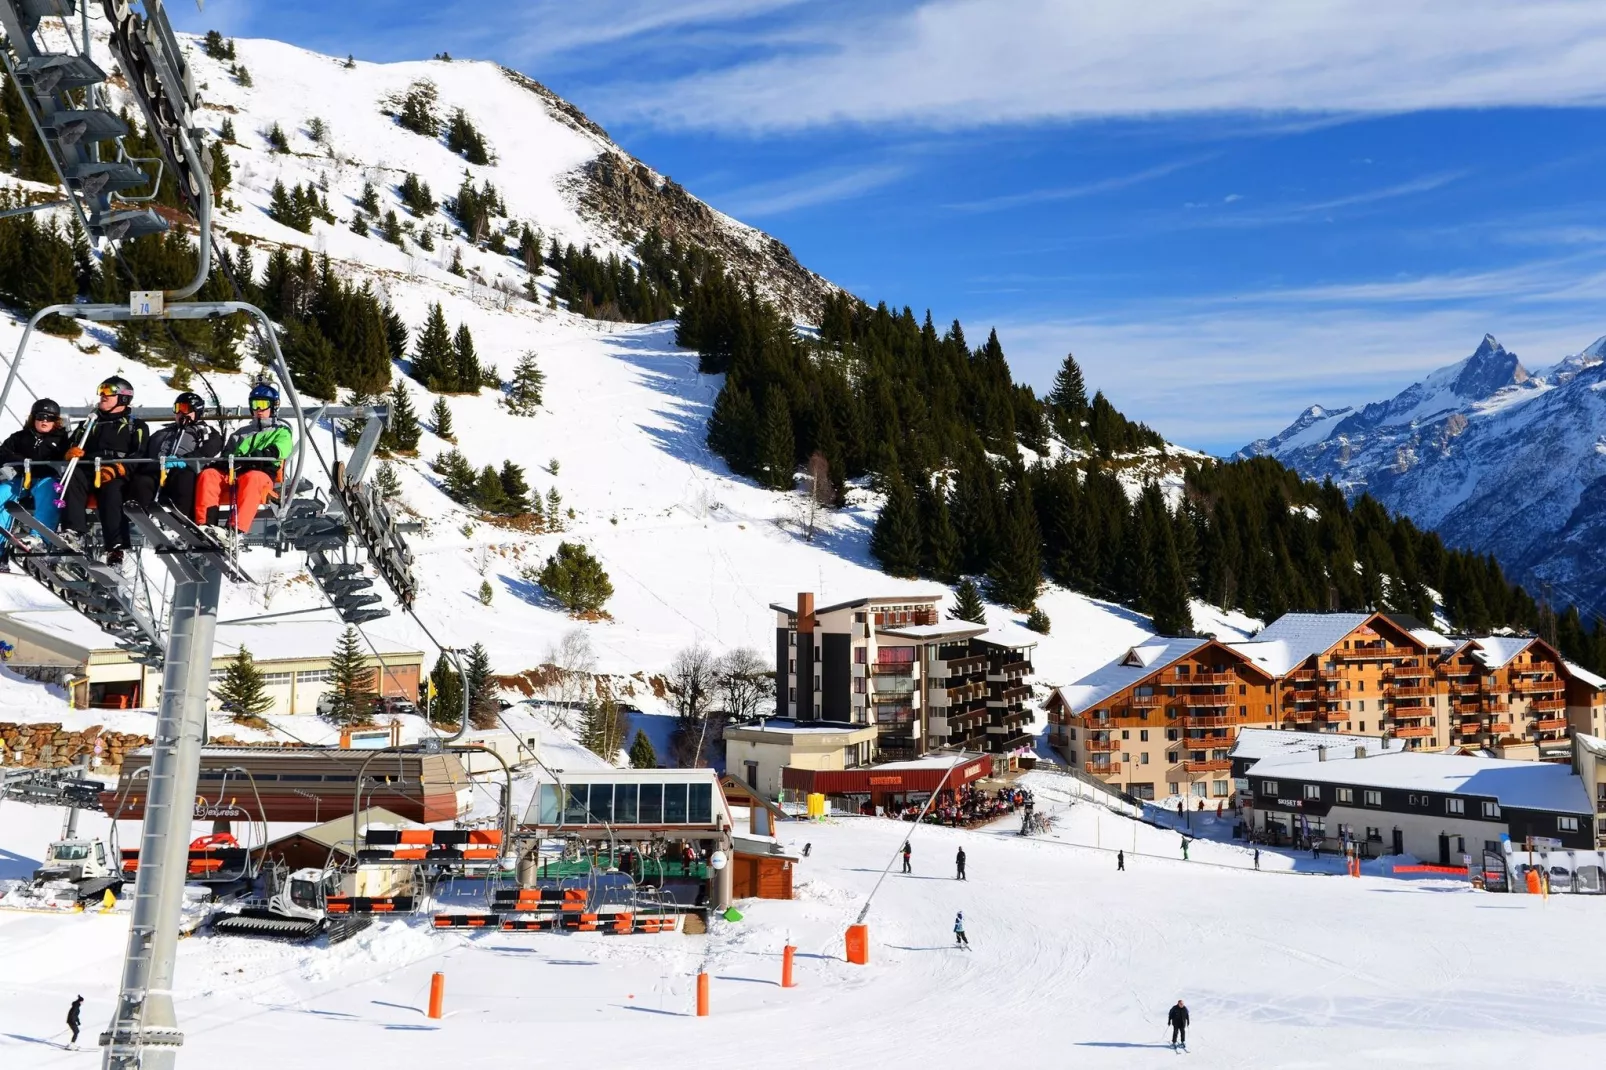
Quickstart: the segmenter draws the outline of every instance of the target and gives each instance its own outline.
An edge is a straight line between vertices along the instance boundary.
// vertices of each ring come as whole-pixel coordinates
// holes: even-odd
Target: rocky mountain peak
[[[1456,394],[1469,400],[1479,400],[1490,396],[1502,389],[1528,381],[1529,374],[1515,354],[1509,351],[1490,334],[1486,334],[1474,354],[1465,361],[1452,386]]]

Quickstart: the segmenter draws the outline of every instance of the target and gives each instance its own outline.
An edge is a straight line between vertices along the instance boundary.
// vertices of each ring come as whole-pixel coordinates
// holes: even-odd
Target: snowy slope
[[[742,901],[742,922],[716,921],[709,937],[434,933],[425,924],[388,919],[337,948],[295,947],[205,935],[180,942],[175,1004],[186,1039],[180,1064],[267,1067],[415,1064],[485,1068],[566,1061],[647,1070],[703,1064],[713,1049],[749,1052],[756,1065],[791,1068],[1000,1065],[1035,1070],[1070,1066],[1139,1068],[1175,1065],[1164,1013],[1180,997],[1191,1007],[1190,1064],[1209,1068],[1494,1067],[1531,1060],[1537,1041],[1558,1065],[1587,1065],[1606,1030],[1606,990],[1588,957],[1490,953],[1489,910],[1524,949],[1561,948],[1592,924],[1598,904],[1583,896],[1496,896],[1470,891],[1461,881],[1384,879],[1370,862],[1361,880],[1310,872],[1313,862],[1265,851],[1259,874],[1243,849],[1199,840],[1188,863],[1177,858],[1177,836],[1068,798],[1037,780],[1040,806],[1057,819],[1052,837],[1019,839],[1012,820],[971,832],[866,818],[781,826],[782,843],[813,848],[796,873],[796,901]],[[0,1065],[28,1070],[78,1066],[95,1056],[56,1049],[66,1003],[82,992],[87,1047],[110,1015],[127,916],[0,914],[7,969],[0,976]],[[57,827],[53,810],[0,810],[0,878],[30,865]],[[906,835],[912,838],[914,876],[889,875],[869,908],[870,966],[843,962],[843,936]],[[445,1019],[423,1016],[431,972],[446,974]],[[697,969],[710,973],[712,1020],[693,1017]],[[784,944],[797,946],[796,989],[777,986]],[[963,911],[972,951],[952,948],[955,912]],[[958,846],[968,854],[968,882],[951,879]],[[1126,851],[1126,873],[1115,872],[1115,848]]]
[[[544,409],[532,419],[508,414],[495,391],[450,399],[459,447],[474,466],[518,462],[539,492],[555,487],[574,516],[561,534],[532,535],[479,521],[444,497],[426,463],[449,446],[426,432],[416,460],[399,460],[403,507],[425,522],[412,541],[423,586],[417,609],[432,634],[463,643],[484,642],[498,672],[515,673],[538,666],[567,631],[584,628],[606,673],[659,672],[689,644],[767,649],[774,623],[769,604],[811,590],[826,602],[860,595],[939,591],[937,584],[889,579],[873,565],[866,546],[879,499],[859,488],[810,543],[795,524],[798,500],[737,478],[705,447],[706,421],[722,380],[696,372],[696,356],[673,346],[673,324],[624,325],[588,320],[547,306],[548,274],[534,303],[498,291],[498,281],[519,290],[527,276],[518,260],[472,247],[440,212],[430,222],[453,233],[427,253],[407,238],[405,250],[347,227],[366,181],[377,187],[382,207],[407,218],[395,188],[407,172],[421,176],[440,200],[454,192],[465,171],[497,185],[513,217],[561,241],[624,252],[634,235],[590,208],[585,166],[615,149],[600,131],[542,89],[489,63],[439,62],[354,66],[272,41],[238,41],[236,49],[254,84],[246,89],[196,48],[192,58],[208,107],[202,120],[214,129],[231,118],[239,144],[226,146],[235,176],[220,221],[224,243],[245,243],[260,274],[275,245],[327,254],[345,278],[373,283],[415,331],[438,301],[450,325],[468,324],[481,360],[508,377],[522,353],[534,351],[547,378]],[[118,355],[112,332],[92,327],[76,342],[38,336],[21,376],[31,389],[13,403],[7,424],[38,394],[83,405],[97,380],[116,371],[135,382],[141,403],[165,403],[164,372]],[[1056,625],[1035,658],[1044,684],[1061,684],[1108,660],[1146,634],[1146,618],[1065,591],[1048,589],[1042,603]],[[520,571],[545,559],[562,539],[583,542],[602,560],[616,589],[604,621],[578,624],[548,602]],[[386,102],[423,76],[436,83],[442,116],[464,107],[490,143],[494,164],[478,168],[380,113]],[[290,610],[318,604],[294,559],[251,554],[245,562],[259,584],[227,591],[226,617]],[[314,222],[310,235],[279,225],[265,215],[274,182],[323,186],[338,223]],[[428,636],[399,614],[368,627],[373,634],[435,654]],[[1199,627],[1237,638],[1255,626],[1196,605]],[[729,240],[772,252],[772,238],[710,212]],[[239,400],[247,381],[244,374],[211,377],[226,400]],[[15,350],[21,324],[0,317],[0,354]],[[265,134],[276,122],[291,139],[288,155],[270,152]],[[403,378],[422,417],[435,398]],[[771,257],[771,281],[792,286],[785,262]],[[314,117],[329,131],[321,143],[308,135]],[[477,599],[482,580],[494,589],[489,608]],[[469,277],[445,269],[460,252]]]
[[[1606,338],[1548,368],[1532,373],[1492,337],[1487,335],[1471,357],[1435,372],[1393,398],[1355,410],[1311,408],[1279,435],[1247,445],[1240,456],[1272,455],[1312,479],[1331,478],[1353,496],[1365,492],[1441,534],[1448,543],[1495,554],[1515,578],[1536,590],[1542,581],[1554,585],[1558,602],[1577,602],[1582,609],[1606,607],[1606,578],[1593,558],[1606,526]]]

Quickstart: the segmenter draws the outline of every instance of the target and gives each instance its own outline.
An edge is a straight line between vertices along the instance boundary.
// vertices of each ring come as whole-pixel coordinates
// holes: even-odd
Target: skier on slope
[[[1172,1028],[1172,1036],[1171,1045],[1174,1049],[1179,1048],[1186,1049],[1186,1030],[1190,1021],[1189,1012],[1180,998],[1168,1013],[1168,1022]]]
[[[962,881],[966,880],[966,855],[961,845],[958,849],[956,856],[956,879]]]
[[[79,1038],[81,1022],[81,1006],[85,999],[79,994],[71,1004],[66,1017],[66,1023],[71,1032],[70,1045],[76,1045]]]
[[[953,929],[957,946],[969,947],[968,938],[964,930],[963,915],[963,911],[957,913]]]
[[[1185,836],[1181,838],[1181,846],[1182,858],[1184,861],[1189,860],[1189,839]]]
[[[902,847],[903,874],[912,874],[911,859],[912,850],[909,842],[906,840]]]
[[[1254,867],[1257,871],[1260,869],[1260,851],[1256,846],[1253,857]]]

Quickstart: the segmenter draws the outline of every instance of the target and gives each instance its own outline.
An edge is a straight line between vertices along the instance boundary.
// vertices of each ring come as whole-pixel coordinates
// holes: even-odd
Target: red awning
[[[830,795],[902,794],[916,792],[930,793],[941,783],[945,789],[957,788],[992,774],[992,758],[988,755],[979,755],[966,761],[948,774],[949,762],[936,762],[914,765],[903,763],[846,770],[818,770],[790,767],[782,769],[782,785],[785,789]]]

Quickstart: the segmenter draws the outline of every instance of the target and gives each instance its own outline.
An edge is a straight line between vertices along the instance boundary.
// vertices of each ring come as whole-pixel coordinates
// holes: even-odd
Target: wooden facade
[[[793,899],[793,871],[795,859],[783,855],[751,854],[737,850],[733,855],[733,897],[737,899],[748,898]]]

